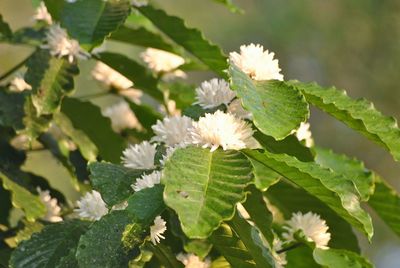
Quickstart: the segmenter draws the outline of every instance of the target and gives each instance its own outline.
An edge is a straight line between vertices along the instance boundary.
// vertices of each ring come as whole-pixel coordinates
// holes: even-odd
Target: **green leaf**
[[[169,98],[175,101],[176,103],[176,107],[179,109],[184,109],[192,105],[195,101],[195,97],[196,95],[195,90],[196,86],[175,82],[177,83],[169,83],[165,85],[165,86],[169,93]]]
[[[67,116],[72,123],[75,129],[83,131],[91,140],[95,144],[99,151],[100,156],[106,161],[108,161],[119,164],[121,153],[125,147],[125,142],[119,135],[112,131],[111,127],[111,123],[109,119],[102,116],[100,108],[91,103],[72,98],[64,98],[61,108],[61,112]]]
[[[138,46],[146,47],[150,47],[171,52],[176,54],[176,49],[170,44],[166,41],[164,39],[161,35],[151,32],[146,29],[142,27],[136,28],[130,28],[126,26],[122,26],[111,35],[110,39],[113,40],[130,44]]]
[[[154,8],[150,5],[137,8],[143,15],[153,22],[153,24],[175,42],[184,48],[193,55],[222,77],[226,77],[226,75],[223,71],[227,68],[227,59],[219,47],[206,40],[200,31],[196,29],[187,27],[182,19],[174,16],[170,16],[162,10]]]
[[[51,119],[51,115],[49,115],[37,116],[38,112],[34,105],[32,100],[32,96],[28,96],[25,101],[24,107],[24,111],[25,115],[23,119],[23,124],[25,125],[25,129],[21,132],[24,134],[28,135],[28,137],[32,140],[36,139],[40,134],[46,132],[50,126]]]
[[[132,111],[133,111],[141,125],[148,131],[153,134],[153,132],[151,128],[155,123],[156,125],[157,120],[162,120],[162,115],[160,114],[156,111],[150,106],[143,104],[137,104],[131,101],[127,100]]]
[[[6,175],[0,171],[0,179],[2,180],[3,186],[5,189],[11,192],[12,199],[12,203],[14,207],[21,208],[25,213],[26,218],[30,221],[34,221],[34,220],[43,216],[46,214],[46,208],[39,198],[31,193],[27,190],[10,179]]]
[[[267,151],[261,152],[253,150],[244,150],[245,154],[265,165],[277,172],[319,199],[326,204],[349,223],[363,232],[371,239],[373,232],[371,218],[360,206],[358,193],[354,186],[352,181],[334,172],[324,168],[313,162],[302,162],[293,157],[283,154],[273,154]]]
[[[329,243],[329,246],[337,248],[341,248],[359,252],[358,240],[349,224],[325,204],[315,197],[309,194],[304,190],[300,188],[297,188],[285,182],[280,182],[269,189],[265,194],[272,205],[278,208],[283,214],[286,219],[290,219],[293,213],[299,212],[306,213],[310,211],[319,214],[326,222],[329,228],[329,232],[331,233],[331,239]]]
[[[259,190],[263,191],[267,191],[269,187],[273,185],[279,181],[281,177],[280,175],[268,167],[267,167],[259,162],[250,158],[249,157],[249,161],[251,162],[253,168],[253,172],[255,185]]]
[[[325,250],[317,248],[313,251],[314,260],[318,263],[324,267],[333,268],[341,267],[339,268],[356,268],[354,267],[363,268],[373,268],[373,265],[367,260],[361,256],[353,252],[348,251],[339,249],[331,249]]]
[[[284,268],[321,268],[321,266],[317,264],[314,260],[313,255],[313,249],[310,248],[306,246],[303,245],[293,250],[290,250],[286,252],[286,257],[287,263]]]
[[[165,268],[180,268],[184,267],[182,263],[177,260],[175,255],[171,250],[170,248],[165,245],[161,244],[159,244],[155,246],[149,243],[148,245],[154,254],[154,255]]]
[[[262,193],[253,187],[249,187],[249,191],[246,197],[246,201],[242,204],[250,216],[251,220],[253,221],[269,244],[272,245],[274,239],[274,235],[272,231],[272,224],[273,218],[271,213],[268,209]]]
[[[253,268],[257,267],[252,257],[247,249],[243,243],[236,235],[227,224],[222,224],[220,228],[213,233],[209,239],[220,254],[222,254],[232,267],[249,268]]]
[[[24,112],[24,105],[26,94],[24,93],[8,93],[4,91],[0,87],[0,125],[4,126],[13,127],[16,131],[24,128],[23,122]]]
[[[397,191],[379,177],[376,177],[375,186],[375,191],[373,195],[369,199],[368,203],[374,210],[395,233],[400,237],[400,195],[396,192]]]
[[[101,193],[103,200],[110,206],[118,204],[124,201],[135,191],[131,188],[131,184],[135,183],[136,179],[143,174],[143,170],[137,170],[126,168],[122,166],[109,163],[101,162],[94,162],[89,164],[90,178],[93,188]]]
[[[16,268],[41,267],[56,267],[60,260],[69,253],[69,250],[73,250],[77,245],[80,237],[87,229],[90,223],[77,220],[71,220],[45,226],[41,232],[32,235],[31,239],[22,242],[19,246],[13,253],[10,262],[10,267]]]
[[[273,137],[277,140],[281,140],[291,134],[293,130],[298,128],[301,122],[305,122],[309,116],[309,110],[308,105],[303,96],[297,89],[292,86],[288,85],[284,82],[275,80],[261,81],[254,81],[247,75],[234,65],[229,66],[229,74],[231,81],[231,88],[236,91],[238,96],[241,100],[243,107],[253,114],[253,122],[258,129],[265,134]]]
[[[256,267],[264,268],[271,267],[275,267],[275,262],[269,247],[267,241],[263,239],[261,232],[254,226],[253,226],[239,215],[238,213],[235,213],[234,218],[228,223],[238,236],[245,246],[255,262]]]
[[[127,210],[130,214],[134,216],[135,220],[140,223],[144,226],[148,226],[152,223],[156,216],[160,215],[165,208],[163,197],[163,189],[164,189],[162,185],[155,185],[154,187],[141,190],[132,195],[128,200],[128,205]]]
[[[7,40],[11,39],[13,35],[10,26],[4,20],[1,14],[0,15],[0,41]]]
[[[74,129],[72,123],[67,116],[61,113],[57,113],[53,115],[54,121],[64,134],[66,134],[79,148],[82,154],[86,160],[91,161],[95,161],[98,154],[98,150],[96,146],[84,132],[80,130]]]
[[[372,103],[364,99],[360,99],[354,100],[348,96],[344,90],[340,91],[333,87],[329,88],[323,88],[314,83],[305,84],[295,81],[290,81],[289,84],[294,86],[304,93],[307,101],[331,115],[344,123],[351,128],[359,132],[368,138],[387,149],[391,153],[395,160],[400,161],[400,130],[395,119],[391,117],[384,116],[382,113],[375,109]]]
[[[212,0],[215,2],[220,3],[224,5],[233,13],[243,13],[243,10],[236,6],[232,1],[233,0]]]
[[[25,75],[26,82],[32,86],[32,102],[36,109],[38,116],[45,114],[52,114],[59,106],[64,95],[70,94],[74,87],[73,76],[79,73],[78,67],[74,64],[63,58],[52,57],[48,50],[37,50],[27,63],[27,71]]]
[[[143,91],[157,100],[163,100],[163,95],[158,88],[157,83],[158,83],[157,79],[152,76],[152,74],[147,71],[146,68],[129,58],[120,54],[105,52],[99,54],[99,59],[103,62],[123,75],[134,82],[135,88],[142,89]]]
[[[127,17],[130,13],[130,0],[110,0],[106,1],[98,0],[79,0],[72,3],[63,2],[56,0],[45,0],[46,5],[53,18],[60,21],[62,27],[66,28],[70,36],[75,39],[78,40],[81,46],[89,50],[101,44],[104,40],[107,37],[121,25],[122,25]]]
[[[245,156],[238,152],[217,150],[211,153],[209,149],[205,149],[194,147],[188,147],[190,148],[178,149],[167,162],[163,171],[162,183],[165,185],[164,196],[164,200],[168,206],[175,210],[179,217],[183,231],[190,238],[207,238],[214,230],[218,228],[222,221],[229,219],[233,216],[236,203],[244,200],[245,196],[244,189],[251,180],[251,165]]]
[[[353,181],[363,201],[367,201],[374,191],[374,174],[366,169],[363,163],[355,159],[351,159],[344,155],[335,154],[332,150],[325,149],[317,147],[313,149],[317,152],[316,158],[316,162],[322,166],[331,169],[340,174],[342,174]]]
[[[122,240],[123,234],[127,225],[132,223],[132,217],[125,211],[114,211],[109,214],[104,216],[100,220],[93,223],[88,231],[80,238],[76,255],[80,267],[128,267],[129,260],[133,258],[134,250],[129,249],[124,245]],[[137,245],[131,245],[132,248],[139,246]]]

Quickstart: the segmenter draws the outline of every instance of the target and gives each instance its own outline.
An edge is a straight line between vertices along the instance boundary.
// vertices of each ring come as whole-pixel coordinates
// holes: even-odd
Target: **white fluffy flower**
[[[272,253],[275,263],[275,267],[278,268],[283,268],[287,263],[286,256],[286,252],[280,253],[275,252],[278,251],[282,249],[282,242],[279,238],[275,237],[273,241],[273,248]]]
[[[239,118],[244,119],[252,119],[252,113],[244,109],[241,103],[240,99],[234,99],[229,105],[227,109],[227,112],[232,114]]]
[[[69,38],[67,33],[65,29],[61,28],[59,24],[53,24],[49,29],[46,35],[46,39],[47,43],[44,45],[42,45],[42,48],[49,49],[51,55],[55,56],[60,58],[66,56],[68,57],[69,62],[73,62],[75,58],[85,59],[90,55],[81,49],[78,41]]]
[[[310,130],[310,125],[311,124],[302,122],[300,126],[297,130],[296,132],[296,136],[299,141],[305,141],[305,146],[308,147],[312,147],[314,143],[313,139],[312,138],[312,134]]]
[[[46,4],[45,6],[44,2],[41,2],[39,6],[37,8],[33,17],[35,21],[44,21],[48,24],[51,25],[52,23],[52,18],[50,14],[47,9]]]
[[[225,150],[233,149],[234,150],[238,150],[246,148],[259,148],[258,142],[252,137],[253,131],[250,125],[243,120],[235,117],[234,115],[225,113],[221,111],[217,111],[213,114],[208,113],[203,117],[199,118],[199,122],[194,122],[193,126],[190,130],[191,140],[193,144],[202,146],[203,148],[210,147],[212,152],[221,146]]]
[[[157,216],[154,221],[154,223],[150,228],[150,236],[151,242],[155,245],[160,242],[161,239],[165,239],[165,238],[162,234],[167,230],[166,223],[161,217],[162,216]]]
[[[155,171],[147,175],[142,175],[141,178],[136,180],[135,184],[134,184],[131,186],[135,192],[148,188],[151,188],[155,186],[153,185],[159,184],[161,179],[161,172],[159,171]]]
[[[132,0],[131,3],[133,6],[139,7],[148,5],[148,0]]]
[[[102,111],[102,114],[107,117],[110,118],[112,125],[113,130],[117,132],[119,132],[125,129],[130,129],[135,128],[139,129],[141,128],[140,124],[138,120],[130,108],[128,104],[124,101],[121,101],[117,103],[106,108]]]
[[[209,81],[205,81],[201,83],[200,87],[196,88],[196,97],[197,101],[194,103],[198,104],[204,108],[212,108],[217,107],[222,104],[228,105],[229,102],[236,96],[235,92],[230,89],[229,85],[226,81],[222,79],[218,79],[214,78]]]
[[[133,86],[133,82],[124,76],[107,65],[99,61],[98,61],[92,71],[92,76],[97,80],[101,82],[106,86],[115,88],[118,90],[123,90],[131,88]]]
[[[175,116],[171,117],[167,117],[163,119],[163,121],[158,120],[156,124],[151,127],[156,135],[156,136],[152,138],[152,141],[163,142],[169,146],[175,146],[175,145],[187,142],[189,137],[189,128],[191,128],[193,123],[192,119],[186,116]]]
[[[154,162],[155,157],[156,153],[156,144],[151,144],[147,141],[143,141],[143,142],[139,144],[131,145],[123,151],[123,155],[121,158],[122,162],[125,167],[136,169],[151,169],[155,167]]]
[[[327,232],[329,228],[326,224],[325,220],[322,220],[319,215],[311,212],[304,214],[300,213],[302,212],[292,213],[292,218],[286,223],[289,225],[284,228],[288,230],[288,233],[284,233],[283,235],[286,239],[291,240],[293,239],[293,236],[296,231],[301,230],[306,237],[308,241],[315,243],[317,248],[326,249],[329,242],[331,238],[331,233]]]
[[[165,72],[167,73],[173,71],[185,62],[183,58],[179,56],[169,52],[152,48],[148,48],[145,52],[141,53],[141,57],[145,63],[147,63],[148,67],[154,71],[158,73]]]
[[[203,261],[197,256],[191,253],[189,254],[187,254],[181,253],[177,255],[177,259],[185,265],[185,268],[207,268],[211,267],[211,261],[208,259],[207,259]]]
[[[103,216],[108,213],[108,210],[99,192],[98,192],[94,190],[91,192],[87,192],[81,199],[77,201],[77,204],[78,208],[74,210],[74,211],[78,213],[80,217],[85,218],[91,220],[98,220]]]
[[[27,83],[26,82],[22,76],[17,76],[12,79],[14,80],[11,80],[9,90],[15,92],[21,92],[26,90],[30,90],[32,89],[31,85],[30,85]]]
[[[61,208],[62,207],[58,206],[58,202],[56,198],[52,198],[49,191],[48,190],[42,191],[40,187],[39,188],[38,186],[37,191],[39,193],[39,197],[41,201],[45,206],[47,211],[46,215],[42,218],[46,221],[51,222],[59,222],[63,220],[60,216]]]
[[[239,68],[245,73],[249,75],[252,79],[257,80],[268,80],[272,79],[283,80],[283,76],[280,72],[279,64],[277,59],[274,59],[274,53],[267,50],[264,51],[263,46],[259,45],[249,44],[251,45],[242,45],[240,48],[240,54],[236,52],[231,52],[229,56],[230,62],[237,66]]]

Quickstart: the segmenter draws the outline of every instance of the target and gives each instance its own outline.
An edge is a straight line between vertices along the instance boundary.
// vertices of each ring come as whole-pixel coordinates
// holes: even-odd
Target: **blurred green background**
[[[238,0],[234,2],[244,10],[244,14],[232,14],[224,7],[209,0],[154,0],[156,4],[164,8],[170,13],[183,17],[189,26],[193,26],[202,30],[206,37],[222,47],[226,53],[239,49],[240,45],[253,42],[262,44],[266,48],[275,52],[286,79],[296,79],[304,81],[316,81],[322,85],[346,89],[351,97],[364,97],[374,102],[375,106],[386,114],[400,119],[400,91],[398,86],[400,75],[400,1],[396,0],[332,0],[328,1],[318,0]],[[396,188],[400,191],[400,164],[394,162],[389,154],[337,121],[313,108],[310,121],[314,138],[319,145],[332,148],[337,152],[357,157],[365,161],[366,165],[387,179]],[[400,267],[400,240],[375,217],[375,233],[372,246],[361,236],[363,252],[369,256],[378,267],[390,268]],[[52,185],[75,199],[77,195],[70,184],[67,173],[61,166],[49,165],[47,161],[52,161],[50,155],[45,152],[30,153],[25,168],[45,176],[52,181]],[[29,0],[0,0],[0,12],[14,30],[33,23],[31,18],[33,11]],[[30,48],[0,45],[0,74],[6,71],[30,52]],[[89,70],[93,63],[84,63],[77,84],[79,93],[84,94],[93,90],[98,85],[91,80]],[[137,54],[137,50],[112,44],[106,46],[113,50],[123,50],[127,53]],[[193,81],[197,83],[207,76],[195,75]]]

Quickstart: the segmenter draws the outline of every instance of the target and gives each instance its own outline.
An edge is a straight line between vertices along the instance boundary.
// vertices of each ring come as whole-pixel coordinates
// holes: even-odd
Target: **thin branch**
[[[292,250],[299,247],[303,245],[302,243],[296,243],[292,245],[285,248],[283,248],[279,250],[276,251],[276,253],[281,254],[279,253],[284,253],[284,252]]]

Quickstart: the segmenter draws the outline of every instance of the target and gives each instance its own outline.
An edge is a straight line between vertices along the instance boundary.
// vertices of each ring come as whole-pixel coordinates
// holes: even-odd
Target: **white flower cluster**
[[[84,218],[93,221],[98,220],[102,217],[108,213],[108,209],[101,196],[99,192],[98,192],[94,190],[86,193],[77,203],[78,208],[74,210],[81,218]]]
[[[210,268],[211,266],[211,262],[208,258],[203,261],[197,256],[191,253],[189,254],[188,254],[181,253],[177,255],[176,258],[185,265],[185,268]]]
[[[42,191],[40,187],[39,187],[38,186],[37,191],[39,193],[39,197],[41,201],[45,206],[47,211],[45,216],[42,218],[46,221],[51,222],[59,222],[63,220],[60,216],[61,208],[62,207],[58,206],[58,202],[56,198],[52,198],[49,191],[47,190]]]
[[[52,24],[52,18],[49,12],[48,11],[46,6],[44,2],[41,2],[37,9],[36,9],[35,13],[33,17],[34,20],[39,21],[43,21],[50,25]]]
[[[142,60],[147,64],[150,69],[159,74],[163,74],[165,80],[169,80],[176,77],[185,78],[186,74],[181,70],[177,69],[177,68],[185,63],[185,60],[181,57],[172,53],[165,51],[153,48],[149,48],[144,51],[141,55]]]
[[[111,120],[112,127],[115,132],[120,132],[125,129],[141,129],[141,126],[138,120],[135,115],[130,108],[128,104],[124,101],[121,101],[113,105],[106,107],[102,112],[103,115]]]
[[[22,76],[23,75],[17,75],[17,76],[13,78],[10,82],[10,86],[9,87],[10,91],[15,92],[21,92],[27,90],[32,90],[32,86],[26,82]]]
[[[85,59],[89,57],[89,54],[80,48],[78,41],[69,38],[67,33],[65,29],[61,28],[62,27],[58,24],[51,25],[46,34],[46,44],[40,46],[45,49],[49,49],[51,55],[60,58],[65,56],[68,58],[69,62],[73,62],[75,58]]]
[[[298,140],[300,141],[304,141],[305,146],[310,148],[311,147],[314,145],[314,140],[313,142],[312,134],[310,129],[310,125],[311,124],[302,122],[299,128],[296,130],[295,134]]]

